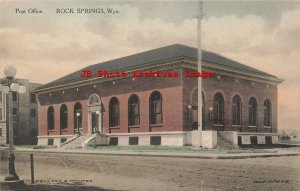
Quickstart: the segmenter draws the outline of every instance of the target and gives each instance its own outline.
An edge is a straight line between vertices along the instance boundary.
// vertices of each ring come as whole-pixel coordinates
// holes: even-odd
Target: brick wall
[[[228,76],[220,75],[220,79],[218,79],[218,73],[214,77],[206,79],[202,79],[202,90],[204,95],[205,119],[206,122],[204,128],[207,129],[222,130],[222,127],[218,127],[214,126],[212,121],[209,118],[209,107],[213,107],[213,103],[214,95],[218,92],[222,93],[224,100],[225,113],[224,130],[231,130],[255,132],[277,132],[277,86],[264,83],[260,83]],[[191,103],[192,91],[197,90],[197,78],[183,78],[183,97],[184,125],[187,130],[191,129],[189,120],[188,115],[187,105]],[[236,127],[232,126],[232,99],[234,95],[239,95],[241,99],[242,105],[242,123],[241,127]],[[257,128],[253,127],[249,127],[248,122],[248,102],[251,97],[255,97],[258,107],[258,119]],[[272,128],[265,128],[263,124],[264,116],[264,110],[263,104],[266,99],[270,99],[272,106]]]
[[[156,78],[125,78],[113,81],[109,81],[81,87],[41,94],[39,96],[39,127],[40,131],[39,135],[69,135],[74,133],[73,112],[75,103],[79,100],[82,106],[83,112],[83,119],[82,123],[83,127],[83,133],[88,133],[88,107],[87,105],[89,97],[94,93],[98,94],[102,102],[103,128],[103,133],[154,132],[192,130],[190,115],[187,107],[191,102],[193,92],[197,92],[197,78],[183,77],[185,69],[178,69],[179,73],[179,77],[175,78],[164,77]],[[220,74],[216,74],[213,78],[202,79],[204,99],[205,123],[203,129],[258,132],[277,132],[277,86],[269,84],[254,82],[255,81],[241,79],[237,77],[230,77]],[[151,93],[156,90],[161,93],[163,101],[163,125],[154,127],[149,126],[149,98]],[[213,122],[209,118],[209,107],[213,107],[213,100],[214,96],[218,91],[223,95],[225,112],[223,127],[214,126]],[[140,100],[140,126],[132,128],[128,128],[128,99],[132,94],[136,94]],[[116,97],[119,101],[120,117],[120,125],[116,128],[109,128],[109,102],[112,97]],[[232,126],[232,98],[236,95],[240,95],[242,106],[242,122],[241,126]],[[249,127],[248,122],[248,102],[251,97],[255,97],[258,105],[258,122],[257,127]],[[270,100],[272,104],[272,128],[267,128],[263,126],[263,104],[266,99]],[[62,104],[66,104],[68,108],[68,128],[62,131],[60,129],[60,124],[59,120],[60,114],[60,108]],[[55,110],[55,127],[54,131],[47,132],[47,108],[52,105]]]
[[[112,81],[77,88],[69,89],[62,91],[53,92],[39,95],[39,135],[69,135],[74,133],[73,112],[74,106],[77,101],[80,100],[82,107],[83,119],[82,123],[83,127],[83,133],[88,133],[88,98],[94,93],[98,94],[102,102],[103,128],[103,133],[117,133],[140,132],[175,131],[183,131],[182,102],[182,93],[181,78],[162,78],[136,78],[133,80],[132,78],[128,78],[117,80],[113,83]],[[163,122],[162,126],[149,127],[149,98],[151,93],[156,90],[161,93],[163,101],[162,105],[163,113]],[[140,100],[140,127],[128,128],[128,99],[132,94],[136,94]],[[112,97],[116,97],[119,101],[120,117],[120,126],[117,128],[109,128],[109,102]],[[68,109],[68,128],[62,131],[60,129],[60,108],[62,104],[66,104]],[[53,106],[55,113],[55,127],[53,131],[47,131],[47,110],[49,106]]]

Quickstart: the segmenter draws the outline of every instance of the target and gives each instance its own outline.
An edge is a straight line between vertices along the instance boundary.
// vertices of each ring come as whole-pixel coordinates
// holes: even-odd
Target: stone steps
[[[78,137],[67,144],[62,146],[61,149],[65,150],[69,150],[74,149],[82,148],[82,144],[88,137],[89,136],[82,135]]]

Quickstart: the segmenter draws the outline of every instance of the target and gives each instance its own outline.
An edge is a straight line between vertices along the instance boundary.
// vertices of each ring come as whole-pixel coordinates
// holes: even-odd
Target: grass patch
[[[13,147],[18,148],[22,148],[37,149],[43,149],[56,148],[56,146],[52,146],[38,145],[16,145]]]
[[[38,146],[36,145],[14,145],[14,147],[19,148],[33,148],[34,146]]]
[[[230,148],[226,149],[220,148],[210,149],[198,147],[188,146],[179,147],[169,146],[96,146],[94,147],[89,147],[89,149],[94,149],[92,150],[111,152],[117,151],[134,152],[162,152],[183,153],[201,153],[222,154],[229,154],[248,153],[276,153],[279,151],[275,149],[263,149],[243,148]]]
[[[38,146],[34,146],[31,148],[36,149],[44,149],[49,148],[47,146],[37,145]]]

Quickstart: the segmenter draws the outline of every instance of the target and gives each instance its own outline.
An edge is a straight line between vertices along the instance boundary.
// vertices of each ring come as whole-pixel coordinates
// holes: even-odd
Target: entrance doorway
[[[100,130],[98,129],[99,127],[99,114],[98,116],[97,112],[92,112],[92,134],[95,133],[96,133]]]
[[[102,103],[100,98],[98,94],[92,94],[89,99],[88,106],[88,134],[91,134],[99,132],[102,133],[103,129],[102,128]]]

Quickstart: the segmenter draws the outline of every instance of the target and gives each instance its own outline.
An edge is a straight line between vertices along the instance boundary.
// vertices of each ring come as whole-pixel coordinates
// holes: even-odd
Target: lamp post
[[[212,111],[213,113],[213,107],[210,107],[208,108],[209,112],[209,119],[212,120],[213,116]]]
[[[16,74],[16,69],[12,66],[6,66],[4,70],[4,74],[6,77],[2,79],[0,79],[0,89],[4,94],[8,94],[8,115],[9,119],[8,123],[9,131],[9,175],[5,177],[5,181],[15,181],[19,180],[19,178],[17,174],[16,174],[14,161],[15,161],[14,151],[13,147],[14,141],[13,128],[12,109],[12,92],[17,92],[21,94],[25,93],[26,91],[26,87],[21,84],[17,80],[13,79]]]
[[[77,121],[77,131],[78,135],[80,135],[79,128],[79,122],[78,124],[79,120],[80,113],[78,111],[76,114],[77,119],[76,117]]]
[[[187,106],[188,112],[188,116],[190,123],[190,124],[193,128],[193,122],[192,113],[192,109],[193,109],[191,104],[188,104]]]

